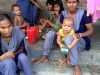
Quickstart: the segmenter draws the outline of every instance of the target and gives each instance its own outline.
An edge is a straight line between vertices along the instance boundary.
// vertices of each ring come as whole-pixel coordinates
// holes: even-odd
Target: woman
[[[16,67],[18,67],[18,68],[23,70],[24,74],[25,75],[33,75],[32,73],[32,69],[31,69],[27,54],[26,53],[26,44],[25,37],[24,33],[20,30],[20,28],[16,26],[14,27],[13,28],[13,24],[10,18],[7,14],[3,14],[1,15],[0,16],[0,41],[1,39],[0,43],[1,47],[0,51],[1,55],[0,58],[1,56],[0,65],[0,70],[1,72],[3,67],[4,68],[3,64],[4,66],[5,65],[5,67],[5,68],[2,73],[4,75],[17,75],[15,74],[14,74],[16,70]],[[14,64],[15,62],[16,64],[16,65]],[[7,64],[6,66],[5,64]],[[4,72],[6,73],[3,73]]]
[[[93,32],[92,23],[91,16],[87,16],[87,13],[84,9],[78,8],[79,2],[79,0],[66,0],[65,3],[66,1],[66,5],[67,9],[66,10],[62,12],[62,16],[63,18],[68,17],[72,17],[74,20],[74,26],[73,26],[77,34],[79,35],[80,41],[78,46],[80,50],[84,50],[82,49],[87,50],[89,50],[91,46],[91,42],[89,37]],[[78,62],[78,56],[79,52],[78,54],[79,51],[78,50],[76,51],[73,50],[69,56],[70,60],[70,65],[71,63],[74,67],[74,75],[81,75],[80,68]]]

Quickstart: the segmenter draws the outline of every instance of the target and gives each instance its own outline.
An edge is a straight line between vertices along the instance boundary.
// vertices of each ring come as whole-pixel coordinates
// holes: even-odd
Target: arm
[[[46,26],[46,21],[43,17],[42,19],[41,17],[39,27],[39,32],[43,32],[42,31]]]
[[[84,15],[83,19],[84,17],[84,22],[86,23],[84,23],[86,30],[86,31],[82,33],[79,33],[80,37],[84,37],[89,36],[93,34],[93,29],[92,20],[92,16],[91,15],[87,16],[87,12],[85,11]]]
[[[14,25],[17,25],[18,21],[16,17],[14,19]]]
[[[21,17],[15,16],[14,23],[14,25],[21,26],[22,21]]]
[[[61,36],[59,32],[57,34],[57,43],[60,47],[61,48],[65,46],[61,43]]]
[[[68,45],[69,50],[70,49],[74,47],[75,47],[79,40],[77,35],[75,33],[73,36],[74,39],[70,45]]]
[[[52,27],[53,23],[49,20],[46,20],[47,26],[48,26]]]
[[[9,58],[14,58],[15,56],[13,52],[14,51],[9,51],[5,53],[0,56],[0,61],[2,61]]]
[[[93,30],[92,23],[88,23],[90,24],[86,24],[87,31],[83,33],[79,33],[79,36],[82,37],[89,36],[93,34]]]
[[[42,4],[40,0],[30,0],[35,6],[41,9],[47,9],[44,7],[46,6]]]
[[[41,8],[39,4],[34,0],[30,0],[31,2],[39,8]]]

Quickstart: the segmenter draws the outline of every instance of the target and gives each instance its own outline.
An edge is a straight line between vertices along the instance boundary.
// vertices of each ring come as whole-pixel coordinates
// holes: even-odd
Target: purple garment
[[[88,14],[86,15],[92,14],[93,16],[93,22],[97,22],[95,21],[100,18],[100,0],[87,0],[87,8]]]
[[[17,0],[16,2],[21,8],[23,17],[24,17],[27,22],[31,25],[36,24],[37,18],[37,10],[39,9],[28,0]]]

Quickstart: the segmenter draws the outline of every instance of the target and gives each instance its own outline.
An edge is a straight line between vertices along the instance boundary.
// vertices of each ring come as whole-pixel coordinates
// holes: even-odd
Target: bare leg
[[[38,58],[32,58],[32,63],[35,63],[41,59],[41,57],[36,57]]]
[[[43,56],[39,58],[36,62],[38,64],[43,63],[47,63],[49,61],[48,56]]]
[[[74,75],[81,75],[80,65],[79,67],[79,65],[75,65],[74,68]]]

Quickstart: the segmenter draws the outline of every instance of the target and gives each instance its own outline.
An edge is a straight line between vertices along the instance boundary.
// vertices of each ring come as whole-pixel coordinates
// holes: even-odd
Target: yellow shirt
[[[61,37],[61,41],[64,41],[65,36],[69,35],[71,35],[75,34],[75,31],[73,29],[69,32],[67,32],[69,33],[65,35],[64,32],[64,31],[65,30],[61,29],[60,28],[59,33]]]

